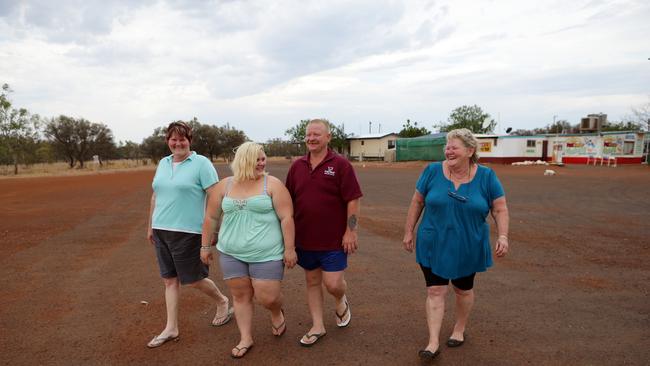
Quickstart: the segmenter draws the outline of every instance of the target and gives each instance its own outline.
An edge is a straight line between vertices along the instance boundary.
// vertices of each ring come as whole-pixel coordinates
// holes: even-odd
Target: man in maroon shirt
[[[357,232],[357,222],[359,214],[361,191],[352,166],[346,159],[330,150],[327,145],[331,139],[329,123],[324,120],[316,119],[309,122],[307,126],[305,140],[308,151],[307,155],[294,162],[287,175],[286,184],[293,201],[296,232],[296,248],[298,256],[298,263],[305,271],[309,307],[312,318],[312,326],[300,341],[301,345],[310,347],[326,334],[323,318],[323,300],[322,283],[336,301],[336,322],[338,327],[345,327],[350,323],[351,315],[349,303],[345,294],[347,286],[344,276],[344,270],[347,266],[347,255],[354,253],[358,249]]]

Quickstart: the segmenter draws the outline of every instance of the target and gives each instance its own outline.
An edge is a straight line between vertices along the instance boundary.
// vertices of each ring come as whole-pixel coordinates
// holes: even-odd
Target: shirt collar
[[[184,160],[178,163],[181,163],[188,160],[190,161],[198,154],[194,151],[191,151],[189,156]],[[171,154],[166,157],[170,164],[174,163],[173,160],[173,154]]]
[[[321,163],[325,162],[334,158],[335,156],[335,154],[333,150],[329,147],[327,149],[327,153],[325,157]],[[307,154],[301,157],[299,160],[306,161],[304,162],[309,163],[310,156],[310,152],[307,152]]]

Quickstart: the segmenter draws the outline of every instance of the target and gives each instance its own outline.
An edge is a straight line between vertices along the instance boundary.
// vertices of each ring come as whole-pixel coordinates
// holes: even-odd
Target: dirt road
[[[232,364],[228,353],[239,337],[234,321],[221,329],[208,326],[216,307],[193,289],[183,289],[181,303],[181,342],[150,351],[144,344],[164,327],[164,297],[153,250],[144,239],[153,170],[81,176],[0,180],[0,277],[4,279],[0,292],[0,363],[8,365],[199,365]],[[505,187],[511,215],[511,254],[486,273],[477,275],[476,290],[477,301],[468,328],[468,342],[457,350],[444,347],[436,364],[459,365],[611,365],[615,364],[646,365],[650,362],[650,226],[648,222],[650,169],[642,165],[613,168],[573,166],[557,169],[557,176],[543,177],[544,167],[516,167],[496,165],[495,169]],[[256,346],[239,364],[276,365],[418,365],[417,351],[426,344],[427,332],[424,316],[425,285],[413,256],[400,248],[405,212],[423,164],[388,166],[370,164],[356,167],[364,193],[361,218],[360,251],[351,257],[348,275],[353,320],[349,329],[336,329],[332,300],[326,302],[328,336],[312,349],[301,348],[296,341],[310,327],[301,269],[290,270],[285,277],[284,290],[288,330],[282,339],[273,338],[267,313],[258,307],[254,320]],[[443,338],[451,333],[452,297],[450,296],[442,333]],[[289,165],[273,162],[269,172],[283,179]],[[217,266],[210,273],[220,287],[226,289]],[[229,168],[216,166],[222,176],[230,175]]]

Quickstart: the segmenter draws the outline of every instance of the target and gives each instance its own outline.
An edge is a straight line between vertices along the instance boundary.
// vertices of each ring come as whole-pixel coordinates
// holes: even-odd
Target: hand
[[[497,238],[495,248],[495,253],[497,257],[503,257],[507,254],[509,246],[508,239],[505,235],[502,235]]]
[[[150,226],[147,231],[147,239],[151,244],[155,244],[155,242],[153,236],[153,230]]]
[[[404,249],[410,253],[412,253],[414,248],[414,240],[413,233],[414,232],[410,231],[409,232],[405,232],[403,240],[403,245]]]
[[[209,266],[214,259],[213,254],[213,249],[208,250],[202,248],[200,252],[201,260],[203,263]]]
[[[349,254],[349,255],[354,253],[358,248],[358,243],[357,232],[352,230],[348,229],[347,228],[343,237],[343,243],[342,243],[344,250],[345,253]]]
[[[297,255],[295,249],[291,248],[293,249],[285,249],[284,253],[283,260],[285,266],[290,269],[294,267],[296,265],[297,261]]]

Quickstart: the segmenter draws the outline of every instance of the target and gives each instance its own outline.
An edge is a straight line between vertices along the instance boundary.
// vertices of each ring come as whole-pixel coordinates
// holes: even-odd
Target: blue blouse
[[[463,184],[456,190],[453,183],[443,173],[442,163],[434,162],[427,166],[417,182],[416,189],[424,198],[424,213],[417,232],[416,247],[416,261],[423,266],[431,269],[433,273],[443,278],[454,279],[467,276],[477,272],[482,272],[492,265],[492,259],[489,238],[489,225],[486,221],[494,200],[505,195],[502,186],[492,169],[479,165],[474,177],[470,182]]]

